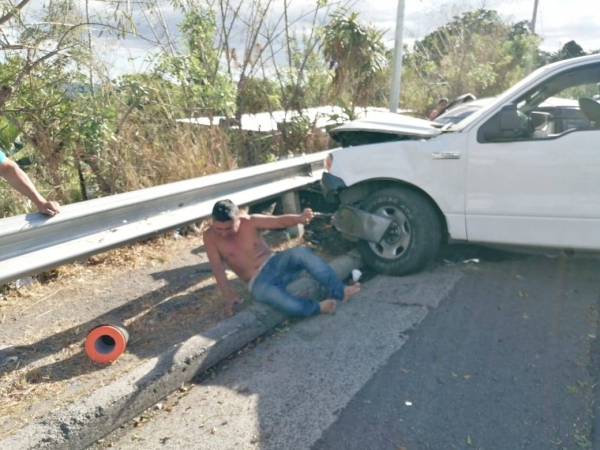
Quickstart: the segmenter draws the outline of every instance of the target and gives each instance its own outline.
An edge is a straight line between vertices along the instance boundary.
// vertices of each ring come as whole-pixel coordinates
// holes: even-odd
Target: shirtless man
[[[428,118],[431,122],[432,121],[440,115],[440,114],[448,104],[448,99],[446,98],[441,98],[438,102],[437,108],[435,109],[429,114]]]
[[[255,299],[264,303],[287,315],[306,317],[322,313],[332,313],[335,309],[337,300],[346,300],[360,290],[359,282],[347,287],[339,280],[331,267],[305,247],[297,247],[274,253],[268,246],[259,231],[263,229],[277,229],[291,227],[299,224],[308,225],[314,216],[312,210],[306,209],[299,215],[290,214],[277,216],[255,215],[241,215],[238,208],[229,200],[223,200],[215,203],[212,214],[213,224],[203,235],[205,248],[213,274],[222,292],[225,302],[225,314],[229,316],[233,314],[233,304],[244,302],[230,288],[225,272],[225,264],[242,280],[248,283],[248,290]],[[300,274],[304,269],[328,290],[328,299],[320,302],[313,299],[295,297],[286,290],[286,286]]]

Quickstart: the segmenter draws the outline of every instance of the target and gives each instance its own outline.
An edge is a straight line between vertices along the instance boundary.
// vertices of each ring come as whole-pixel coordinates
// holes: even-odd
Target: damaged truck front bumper
[[[331,174],[327,172],[322,175],[321,181],[321,190],[323,195],[327,202],[333,203],[337,200],[338,192],[347,187],[342,179]]]
[[[332,218],[332,225],[347,238],[354,241],[359,240],[364,240],[375,243],[380,243],[393,221],[391,218],[384,217],[370,213],[348,205],[342,205]]]

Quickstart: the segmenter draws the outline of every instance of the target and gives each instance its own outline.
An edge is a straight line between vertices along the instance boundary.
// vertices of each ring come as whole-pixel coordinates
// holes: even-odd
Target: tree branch
[[[51,104],[47,106],[36,108],[26,108],[8,109],[4,109],[3,112],[10,113],[20,114],[25,113],[34,113],[40,111],[51,109],[61,104],[63,102],[59,101]]]
[[[13,10],[4,16],[0,18],[0,26],[11,20],[16,14],[22,10],[22,8],[28,4],[30,0],[22,0],[19,4],[14,7]]]
[[[17,44],[12,44],[6,45],[0,44],[0,51],[22,50],[35,50],[35,47],[25,45]]]

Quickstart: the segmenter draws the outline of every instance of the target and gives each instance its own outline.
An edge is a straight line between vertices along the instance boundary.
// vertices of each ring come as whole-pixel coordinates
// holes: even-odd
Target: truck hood
[[[344,134],[365,132],[379,134],[391,135],[403,137],[431,138],[441,134],[443,132],[438,128],[440,124],[435,124],[430,121],[390,112],[380,112],[372,114],[368,117],[351,121],[329,131],[331,138],[339,142],[342,139]]]

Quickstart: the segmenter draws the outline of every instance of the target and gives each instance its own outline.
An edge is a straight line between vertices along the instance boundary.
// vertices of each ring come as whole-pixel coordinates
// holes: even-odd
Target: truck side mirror
[[[531,119],[531,125],[534,130],[536,130],[548,124],[550,117],[551,114],[546,112],[537,111],[533,111],[530,115]]]
[[[478,130],[478,140],[481,142],[497,142],[511,140],[522,134],[528,119],[516,109],[516,105],[507,104],[485,124]]]

